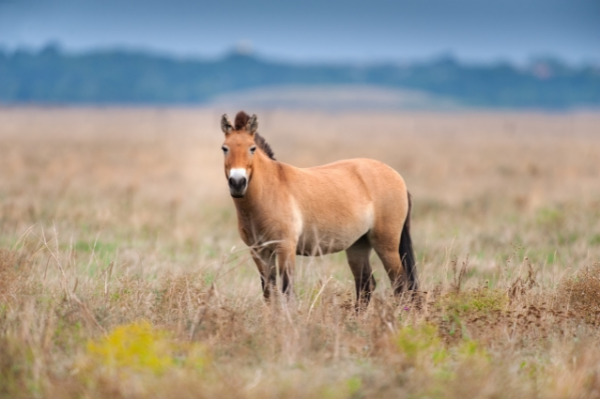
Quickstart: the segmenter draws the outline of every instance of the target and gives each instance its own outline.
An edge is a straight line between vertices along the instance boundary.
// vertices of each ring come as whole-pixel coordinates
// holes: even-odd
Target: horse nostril
[[[236,177],[230,177],[228,180],[229,186],[238,190],[244,188],[248,180],[244,177],[234,178]]]

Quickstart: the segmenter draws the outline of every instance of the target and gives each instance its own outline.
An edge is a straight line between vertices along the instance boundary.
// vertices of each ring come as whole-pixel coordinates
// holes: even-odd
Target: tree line
[[[594,108],[600,106],[600,67],[593,65],[571,66],[553,58],[540,59],[523,68],[506,63],[482,65],[467,65],[448,55],[422,62],[401,64],[389,63],[366,65],[334,64],[316,64],[304,65],[267,60],[253,55],[232,52],[219,59],[184,59],[137,51],[119,50],[95,51],[79,54],[64,53],[57,45],[50,45],[38,51],[18,50],[12,51],[0,50],[0,104],[207,104],[217,95],[245,89],[286,85],[370,85],[388,88],[417,90],[451,99],[462,105],[475,107],[563,109],[586,107]]]

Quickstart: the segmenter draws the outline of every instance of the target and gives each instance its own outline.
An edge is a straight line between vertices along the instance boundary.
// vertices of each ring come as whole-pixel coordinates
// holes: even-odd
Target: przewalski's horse
[[[253,259],[259,269],[264,297],[268,299],[277,285],[277,266],[282,278],[282,292],[288,294],[292,291],[292,279],[296,255],[316,255],[345,251],[355,280],[358,308],[361,303],[366,306],[376,285],[369,261],[370,252],[373,248],[381,260],[390,279],[395,293],[399,294],[404,290],[416,290],[418,285],[410,232],[411,200],[403,178],[389,166],[371,159],[351,159],[311,168],[298,168],[275,160],[271,148],[257,132],[258,125],[256,114],[251,117],[241,111],[236,116],[234,126],[224,114],[220,123],[226,138],[223,145],[225,173],[237,212],[239,232],[243,241],[251,247]]]

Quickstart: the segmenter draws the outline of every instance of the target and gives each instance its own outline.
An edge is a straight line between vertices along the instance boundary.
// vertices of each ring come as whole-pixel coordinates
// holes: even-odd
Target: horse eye
[[[254,146],[251,146],[249,150],[252,155],[256,150],[256,146],[252,145]]]
[[[230,150],[229,149],[228,147],[224,145],[223,147],[222,145],[222,150],[225,154],[226,153]]]

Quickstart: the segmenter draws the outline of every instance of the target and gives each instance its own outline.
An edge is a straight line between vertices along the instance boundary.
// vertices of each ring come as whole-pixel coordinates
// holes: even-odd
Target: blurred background
[[[144,398],[148,397],[271,398],[600,398],[600,0],[417,0],[189,1],[179,0],[0,0],[0,398]],[[343,253],[296,259],[295,286],[298,301],[273,314],[263,305],[260,280],[249,249],[241,240],[223,168],[221,114],[242,110],[259,115],[259,129],[281,162],[305,168],[347,158],[368,157],[383,161],[403,175],[413,199],[411,230],[424,306],[406,308],[394,298],[386,271],[374,253],[371,259],[378,286],[365,317],[354,314],[354,280]],[[142,341],[128,333],[140,327],[150,329]],[[111,343],[124,354],[122,362],[111,355]]]
[[[0,104],[47,104],[190,105],[259,108],[365,109],[441,109],[484,108],[561,110],[579,108],[596,108],[600,103],[600,2],[592,0],[548,0],[485,2],[476,0],[440,1],[325,1],[311,0],[299,2],[266,0],[248,1],[133,0],[129,1],[58,0],[53,2],[0,0]]]

